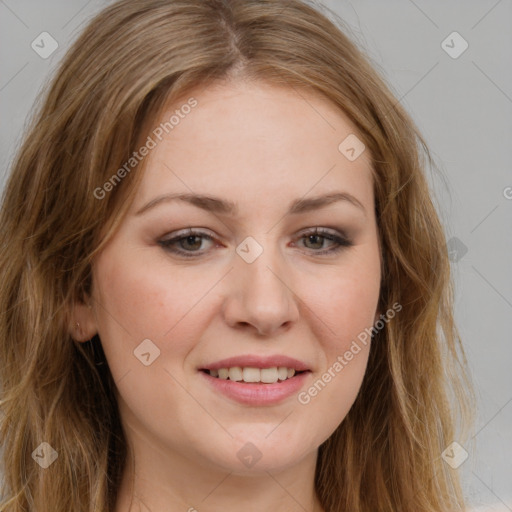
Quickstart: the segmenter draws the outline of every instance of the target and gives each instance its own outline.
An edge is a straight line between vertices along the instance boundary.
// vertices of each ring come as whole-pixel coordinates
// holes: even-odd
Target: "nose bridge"
[[[237,258],[234,271],[232,275],[234,292],[228,300],[228,306],[226,310],[226,320],[232,325],[243,323],[251,325],[261,333],[270,334],[284,324],[298,320],[298,312],[295,302],[294,295],[288,284],[290,274],[283,263],[281,252],[270,235],[256,238],[248,237],[237,248]]]
[[[279,264],[278,259],[277,251],[266,249],[252,264],[240,263],[241,269],[239,277],[245,281],[244,289],[247,296],[257,299],[263,304],[269,304],[275,302],[282,302],[287,296],[287,289],[284,283],[286,282],[286,275],[280,275],[280,270],[283,266]]]

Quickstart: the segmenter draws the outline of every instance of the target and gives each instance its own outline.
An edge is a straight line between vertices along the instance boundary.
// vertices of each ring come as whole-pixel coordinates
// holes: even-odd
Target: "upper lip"
[[[267,356],[249,355],[242,355],[223,359],[206,365],[199,369],[208,370],[217,370],[222,368],[243,367],[268,368],[277,367],[285,367],[294,369],[297,371],[305,371],[309,370],[309,366],[305,363],[297,359],[282,355],[271,355]]]

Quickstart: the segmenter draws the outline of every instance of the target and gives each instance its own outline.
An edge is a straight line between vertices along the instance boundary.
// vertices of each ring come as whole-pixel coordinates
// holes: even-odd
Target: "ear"
[[[77,300],[73,305],[69,329],[71,337],[77,341],[82,342],[88,341],[98,332],[96,323],[95,312],[91,301],[87,299],[86,303]]]
[[[377,311],[375,317],[374,322],[374,326],[378,320],[379,320],[382,313],[379,311]]]

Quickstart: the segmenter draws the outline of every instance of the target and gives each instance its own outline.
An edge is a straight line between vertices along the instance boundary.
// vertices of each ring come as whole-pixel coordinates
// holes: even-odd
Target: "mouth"
[[[263,356],[254,354],[247,354],[223,359],[213,363],[209,363],[199,367],[199,374],[203,376],[205,383],[219,395],[241,404],[252,407],[256,406],[260,407],[277,405],[293,397],[308,381],[312,370],[308,364],[297,359],[281,354]]]

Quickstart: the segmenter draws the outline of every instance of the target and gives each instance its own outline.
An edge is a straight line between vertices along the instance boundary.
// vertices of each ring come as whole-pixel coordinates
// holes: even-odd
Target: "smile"
[[[210,376],[223,380],[228,380],[237,382],[252,383],[259,383],[272,384],[278,382],[282,382],[292,377],[296,374],[296,370],[294,368],[280,367],[262,368],[250,367],[242,367],[236,366],[229,368],[220,368],[217,370],[207,370]]]

